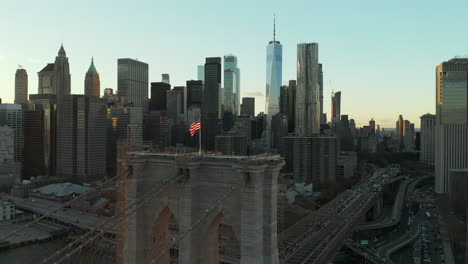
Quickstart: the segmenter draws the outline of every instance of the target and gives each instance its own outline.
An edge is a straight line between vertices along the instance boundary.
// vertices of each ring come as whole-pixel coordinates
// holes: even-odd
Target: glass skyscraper
[[[235,115],[239,115],[240,88],[240,77],[239,75],[240,71],[237,65],[237,60],[236,56],[232,55],[225,55],[224,58],[224,98],[225,110],[231,112]]]
[[[271,143],[271,119],[275,114],[279,112],[280,108],[279,99],[280,101],[280,93],[282,82],[282,46],[279,41],[276,41],[275,36],[275,25],[274,28],[273,40],[269,42],[266,52],[267,57],[266,66],[266,84],[265,107],[265,114],[267,115],[266,142],[269,147]]]
[[[444,193],[448,192],[450,182],[449,175],[451,170],[466,168],[468,167],[468,58],[454,58],[437,66],[436,71],[436,123],[435,128],[436,132],[435,141],[435,192],[440,193]]]

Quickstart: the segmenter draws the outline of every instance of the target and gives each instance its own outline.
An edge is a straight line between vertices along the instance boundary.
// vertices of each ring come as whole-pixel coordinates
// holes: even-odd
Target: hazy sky
[[[422,114],[435,111],[435,65],[454,56],[468,55],[468,37],[466,33],[468,1],[378,1],[372,0],[314,1],[245,0],[231,1],[201,0],[195,1],[162,0],[144,1],[12,1],[0,0],[1,11],[0,20],[0,95],[4,102],[14,102],[14,74],[18,64],[22,65],[29,73],[29,93],[37,93],[37,73],[49,62],[53,62],[62,41],[69,58],[72,78],[72,93],[83,93],[85,73],[93,55],[101,80],[101,88],[117,88],[117,58],[130,57],[149,63],[151,81],[161,81],[161,73],[169,73],[172,85],[185,85],[185,80],[196,79],[196,65],[205,63],[203,58],[235,54],[238,58],[241,75],[241,90],[244,95],[265,94],[266,45],[272,38],[273,12],[277,17],[277,38],[283,45],[283,82],[296,78],[296,44],[304,42],[319,42],[319,60],[324,66],[324,109],[329,114],[331,90],[342,91],[342,114],[348,114],[361,126],[372,118],[385,127],[394,127],[399,113],[419,127],[419,118]],[[263,95],[256,98],[256,112],[264,111]]]

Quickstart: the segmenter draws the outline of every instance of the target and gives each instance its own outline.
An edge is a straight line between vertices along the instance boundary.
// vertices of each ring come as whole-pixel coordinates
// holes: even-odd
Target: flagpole
[[[202,143],[201,138],[202,129],[201,124],[200,122],[199,137],[199,155],[203,154],[202,153],[201,148],[201,141]]]

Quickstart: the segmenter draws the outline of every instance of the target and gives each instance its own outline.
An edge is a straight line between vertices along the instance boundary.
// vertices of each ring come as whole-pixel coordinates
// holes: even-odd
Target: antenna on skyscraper
[[[274,26],[273,37],[273,41],[275,41],[275,13],[274,15]]]

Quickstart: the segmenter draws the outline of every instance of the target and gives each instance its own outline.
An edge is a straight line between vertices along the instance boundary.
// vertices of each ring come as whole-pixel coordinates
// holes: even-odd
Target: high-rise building
[[[170,90],[166,91],[166,106],[168,117],[172,119],[175,125],[184,121],[183,114],[183,95],[180,91],[173,89],[174,90]]]
[[[434,165],[435,153],[435,132],[436,116],[428,113],[420,117],[421,121],[420,132],[420,161],[426,164],[431,167],[435,166]]]
[[[280,105],[280,113],[287,116],[288,112],[288,87],[287,85],[283,85],[282,87],[281,85],[280,96],[280,101],[279,99]]]
[[[323,65],[319,63],[318,66],[318,72],[319,76],[318,77],[319,93],[320,111],[320,124],[326,124],[326,115],[324,115],[323,108],[324,103],[323,102],[323,72],[322,67]]]
[[[225,111],[229,111],[233,113],[237,116],[239,113],[240,87],[240,77],[239,75],[240,71],[237,65],[237,60],[236,56],[232,55],[225,55],[224,58],[224,108]]]
[[[35,110],[41,110],[43,118],[43,133],[42,131],[43,149],[44,153],[43,154],[45,170],[47,176],[56,176],[56,144],[57,122],[57,96],[54,94],[31,94],[29,98],[31,103],[34,107]]]
[[[243,99],[242,97],[241,115],[243,116],[247,116],[254,117],[255,115],[255,98],[253,97],[244,97]]]
[[[38,94],[51,94],[56,95],[56,89],[54,85],[54,70],[55,66],[54,63],[49,63],[39,72],[38,73]]]
[[[19,104],[0,104],[0,125],[5,125],[13,129],[14,133],[14,160],[18,162],[22,161],[23,132],[23,121],[22,106]]]
[[[331,113],[332,123],[332,127],[337,130],[339,129],[339,126],[341,114],[341,92],[335,92],[333,93],[332,94],[332,106]]]
[[[228,134],[224,135],[218,135],[216,136],[215,145],[216,152],[220,152],[224,155],[243,155],[241,156],[247,155],[247,148],[246,137],[242,135],[231,134]]]
[[[54,67],[54,74],[53,72],[54,80],[53,86],[55,89],[56,95],[58,100],[64,95],[69,95],[71,92],[71,78],[68,58],[64,49],[62,45],[55,60]]]
[[[340,127],[340,139],[339,137],[340,143],[340,150],[343,151],[353,151],[355,150],[354,141],[354,132],[351,127],[350,122],[348,119],[348,115],[343,115],[341,116]]]
[[[191,107],[192,106],[196,106],[200,108],[201,110],[203,99],[203,81],[199,80],[191,80],[186,82],[187,90],[187,109]]]
[[[23,168],[22,179],[28,179],[34,176],[43,176],[47,175],[45,164],[44,149],[45,145],[44,136],[45,138],[44,120],[45,122],[44,113],[45,111],[39,108],[35,110],[24,110],[23,113],[23,163]]]
[[[269,43],[266,50],[266,90],[265,101],[266,127],[266,140],[268,148],[271,144],[271,120],[274,115],[280,111],[280,105],[279,101],[280,95],[280,91],[282,83],[282,45],[276,39],[275,23],[274,22],[273,39]]]
[[[28,76],[26,70],[22,68],[18,68],[16,72],[15,77],[15,98],[14,103],[17,104],[26,104],[28,101]]]
[[[185,114],[186,116],[187,108],[187,90],[185,86],[175,86],[174,85],[173,90],[179,91],[182,97],[182,99],[181,112]]]
[[[127,58],[124,59],[118,59],[118,95],[127,97],[128,102],[133,104],[134,107],[138,107],[142,108],[144,116],[148,114],[148,64],[143,62]]]
[[[202,136],[202,144],[206,150],[215,150],[215,137],[219,130],[220,111],[219,106],[219,92],[221,81],[221,57],[214,57],[212,58],[206,58],[205,69],[205,78],[203,94],[202,115],[202,127],[203,131]]]
[[[468,58],[454,58],[437,66],[436,71],[436,125],[435,158],[435,192],[440,193],[444,193],[448,191],[449,179],[448,175],[450,170],[468,168]]]
[[[287,166],[293,171],[295,180],[301,182],[312,183],[314,191],[319,191],[324,187],[328,186],[336,182],[337,158],[337,146],[336,137],[332,136],[317,135],[317,136],[308,137],[292,136],[285,137],[286,151],[286,158]]]
[[[292,134],[295,130],[295,114],[296,108],[295,110],[296,98],[296,81],[294,80],[290,80],[288,86],[288,108],[287,112],[288,120],[288,132]]]
[[[319,90],[319,76],[318,53],[318,43],[303,43],[297,45],[297,77],[296,100],[296,109],[295,118],[296,134],[299,136],[310,136],[313,134],[318,134],[320,131],[320,121],[321,115],[320,111]]]
[[[100,95],[100,81],[99,74],[96,69],[94,65],[94,61],[92,57],[90,68],[89,66],[89,68],[86,74],[85,79],[85,92],[84,94],[88,96],[94,96],[99,97]]]
[[[57,143],[57,176],[65,178],[70,178],[77,181],[84,181],[102,179],[106,174],[106,154],[107,138],[106,105],[102,99],[93,96],[75,95],[65,95],[58,104]]]
[[[149,110],[152,111],[156,110],[159,111],[166,110],[166,95],[167,91],[169,91],[171,87],[170,84],[163,82],[152,82],[151,85],[151,97],[149,105]]]
[[[371,130],[372,133],[375,133],[376,131],[376,127],[375,120],[373,120],[373,117],[369,122],[369,126]]]
[[[162,76],[162,82],[169,84],[170,84],[170,78],[169,74],[165,73],[163,73]]]
[[[1,184],[7,185],[11,185],[20,181],[21,167],[21,163],[15,160],[14,131],[12,128],[6,125],[0,125],[0,180]]]
[[[198,65],[197,68],[197,80],[204,81],[205,79],[205,66],[203,65]]]
[[[117,147],[120,142],[127,140],[127,136],[129,135],[129,126],[137,126],[141,129],[143,123],[142,114],[142,109],[137,107],[118,107],[112,106],[107,108],[107,121],[108,123],[107,128],[108,132],[107,141],[107,171],[108,175],[115,175],[117,168],[116,161],[117,163]],[[142,135],[141,133],[138,135],[133,135],[133,137],[137,137],[138,141],[142,141]]]

